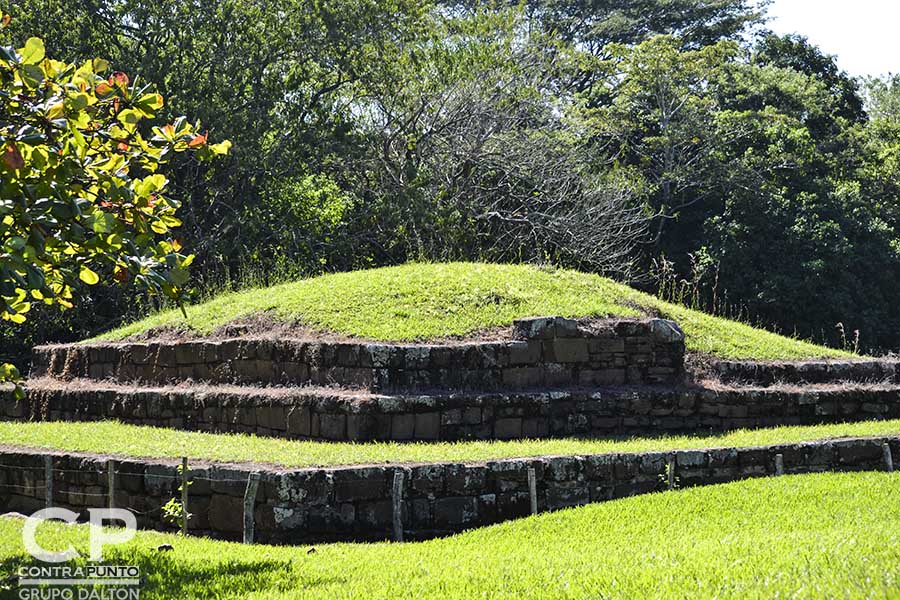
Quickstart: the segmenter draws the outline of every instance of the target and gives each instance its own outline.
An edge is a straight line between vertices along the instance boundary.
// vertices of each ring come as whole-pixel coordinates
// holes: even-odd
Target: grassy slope
[[[112,422],[68,423],[0,423],[0,444],[111,454],[135,457],[182,457],[223,462],[263,462],[293,467],[416,462],[470,462],[504,458],[550,455],[579,455],[655,451],[709,447],[744,447],[848,437],[886,436],[900,434],[900,420],[803,427],[788,427],[738,431],[715,437],[668,437],[625,440],[580,440],[576,439],[439,443],[367,443],[363,444],[283,440],[245,435],[213,434],[128,425]]]
[[[178,310],[163,312],[105,334],[101,339],[119,339],[158,327],[188,327],[204,334],[232,320],[268,310],[277,319],[288,321],[301,318],[305,324],[318,329],[379,340],[421,340],[464,335],[493,326],[509,325],[514,319],[529,316],[639,316],[633,305],[657,310],[681,323],[687,335],[687,348],[730,358],[787,359],[846,355],[841,352],[792,339],[666,303],[600,276],[562,270],[547,270],[529,266],[455,263],[447,264],[417,264],[324,276],[280,285],[266,289],[253,289],[224,295],[187,309],[189,317],[186,323]]]
[[[126,546],[106,548],[107,564],[138,564],[148,581],[141,598],[401,598],[823,598],[900,598],[900,475],[879,473],[809,475],[751,480],[730,484],[643,496],[542,515],[424,543],[396,544],[327,544],[308,555],[305,548],[248,546],[144,532]],[[22,551],[19,520],[0,519],[0,536],[8,542],[0,546],[0,577],[31,560]],[[86,527],[42,524],[38,540],[50,550],[62,550],[70,543],[86,554]],[[161,554],[152,548],[161,543],[173,544],[175,550]]]

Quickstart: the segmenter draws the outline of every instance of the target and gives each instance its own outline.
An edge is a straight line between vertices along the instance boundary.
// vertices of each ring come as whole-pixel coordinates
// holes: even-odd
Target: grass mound
[[[187,456],[193,459],[221,462],[258,462],[290,467],[324,467],[328,466],[405,463],[474,462],[506,458],[558,455],[566,456],[661,451],[714,447],[748,447],[843,438],[888,436],[900,433],[900,420],[809,426],[798,426],[738,431],[716,436],[679,436],[622,440],[594,440],[572,439],[419,443],[376,442],[352,443],[293,441],[239,434],[215,434],[130,425],[110,421],[81,423],[50,422],[0,423],[0,444],[67,451],[112,454],[125,457],[175,458]]]
[[[846,353],[789,338],[671,304],[599,276],[567,270],[544,269],[525,265],[500,265],[476,263],[453,263],[445,264],[415,264],[323,276],[275,286],[225,294],[210,301],[187,308],[187,321],[178,310],[168,310],[110,332],[97,339],[116,340],[162,328],[182,328],[205,334],[233,321],[266,312],[274,321],[299,321],[313,329],[377,340],[394,341],[426,340],[454,336],[465,336],[484,329],[511,324],[515,318],[557,315],[571,317],[611,316],[630,317],[660,313],[679,322],[686,333],[688,349],[722,357],[756,359],[790,359],[845,356]]]
[[[324,544],[314,554],[298,548],[244,545],[145,532],[124,546],[107,546],[104,563],[139,566],[146,581],[141,598],[441,598],[855,598],[896,597],[900,576],[900,502],[900,474],[856,473],[779,477],[642,496],[547,514],[423,543],[395,544]],[[49,550],[63,550],[70,544],[86,556],[88,527],[46,523],[39,528],[38,542]],[[0,570],[35,564],[22,548],[19,520],[0,519],[0,534],[7,542],[0,547]],[[155,551],[157,544],[172,544],[170,552]]]

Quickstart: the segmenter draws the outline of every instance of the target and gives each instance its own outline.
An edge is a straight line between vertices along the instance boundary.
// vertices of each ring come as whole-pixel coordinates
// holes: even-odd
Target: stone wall
[[[650,386],[538,392],[423,394],[399,396],[302,388],[205,388],[198,386],[140,389],[89,382],[86,386],[77,382],[67,386],[29,387],[26,399],[17,401],[9,394],[0,403],[0,418],[7,420],[83,421],[113,419],[128,423],[204,431],[248,433],[297,439],[347,440],[443,440],[642,435],[713,432],[749,428],[900,418],[900,391],[880,386],[742,389]]]
[[[429,538],[530,514],[528,468],[535,469],[538,511],[548,511],[665,489],[666,462],[674,455],[676,477],[680,486],[704,485],[775,474],[776,455],[782,454],[785,474],[835,470],[884,470],[882,439],[852,439],[754,448],[690,450],[676,452],[498,460],[474,464],[407,465],[294,470],[264,470],[254,508],[256,541],[291,544],[335,540],[372,540],[389,538],[392,531],[392,482],[396,471],[403,472],[405,483],[401,499],[401,520],[408,539]],[[190,524],[192,533],[232,539],[240,538],[243,509],[242,499],[251,467],[192,465],[189,510],[195,515]],[[158,508],[178,493],[177,467],[171,462],[129,460],[117,462],[115,504],[138,511],[139,525],[145,528],[166,528]],[[96,456],[54,454],[54,504],[77,510],[106,505],[106,461]],[[44,506],[44,453],[0,451],[0,510],[29,513]],[[900,455],[900,436],[887,440],[894,456]]]
[[[675,323],[659,319],[640,321],[622,320],[582,325],[573,320],[551,317],[520,320],[514,324],[515,340],[437,345],[426,345],[263,339],[237,339],[194,341],[43,346],[34,348],[31,377],[47,376],[62,379],[83,378],[160,383],[190,380],[215,383],[314,385],[337,385],[375,390],[482,389],[521,389],[531,387],[673,383],[681,380],[683,373],[684,337]]]
[[[739,383],[763,386],[785,383],[801,385],[855,382],[880,383],[900,383],[900,359],[894,358],[877,359],[801,361],[791,362],[715,361],[708,368],[710,375],[725,383]]]

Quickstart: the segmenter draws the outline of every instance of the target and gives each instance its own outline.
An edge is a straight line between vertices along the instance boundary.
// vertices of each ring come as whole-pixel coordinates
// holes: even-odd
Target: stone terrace
[[[381,390],[523,389],[538,386],[604,385],[678,383],[684,372],[684,336],[674,322],[657,319],[642,321],[622,320],[583,326],[576,321],[560,318],[537,318],[516,321],[514,340],[437,345],[257,339],[46,346],[35,348],[31,377],[47,376],[61,379],[84,378],[161,384],[187,380],[221,384],[341,385],[345,387]]]
[[[875,385],[748,388],[640,386],[538,391],[388,395],[323,388],[251,388],[236,386],[180,386],[135,388],[115,383],[43,380],[30,382],[28,396],[22,400],[10,399],[0,407],[0,418],[11,420],[54,421],[83,421],[114,419],[127,423],[212,432],[249,433],[282,438],[345,441],[369,441],[373,440],[418,441],[566,437],[595,437],[719,432],[735,429],[900,418],[900,397],[895,388]]]
[[[0,418],[8,420],[118,420],[129,423],[214,432],[237,432],[298,439],[349,441],[388,440],[405,441],[538,438],[576,436],[593,437],[717,432],[735,429],[893,418],[900,417],[900,360],[882,360],[760,364],[735,361],[715,362],[705,368],[709,382],[693,384],[686,373],[684,336],[676,323],[662,319],[577,321],[555,316],[516,320],[511,339],[439,344],[400,344],[312,339],[242,338],[44,346],[35,349],[27,399],[17,400],[10,395],[0,402]]]

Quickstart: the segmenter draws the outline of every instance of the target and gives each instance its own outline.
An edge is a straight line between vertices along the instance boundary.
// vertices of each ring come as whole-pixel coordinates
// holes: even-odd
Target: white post
[[[45,504],[46,508],[51,508],[53,500],[53,459],[51,455],[45,455],[44,458],[45,484]]]
[[[887,472],[893,472],[894,469],[893,466],[892,454],[890,446],[887,442],[882,444],[883,456],[886,469]]]
[[[182,519],[181,527],[182,535],[187,536],[189,515],[188,508],[188,485],[189,481],[188,472],[188,461],[187,457],[182,457],[181,482],[181,497]]]
[[[111,509],[115,508],[115,501],[114,497],[115,491],[115,479],[116,461],[111,459],[107,461],[107,476],[108,498],[108,508]]]
[[[667,468],[667,481],[668,489],[671,490],[675,489],[676,454],[671,454],[668,459]]]
[[[775,457],[775,475],[780,476],[784,474],[784,459],[783,454],[778,453]]]
[[[247,486],[244,497],[243,506],[244,511],[243,520],[243,542],[246,544],[252,544],[254,539],[254,506],[260,478],[260,472],[252,472],[249,476]]]
[[[402,519],[402,501],[404,478],[404,473],[400,470],[394,472],[392,495],[393,531],[395,541],[402,542],[404,538]]]
[[[531,514],[536,515],[538,512],[538,501],[536,487],[536,470],[532,467],[528,467],[527,473],[530,502]]]

